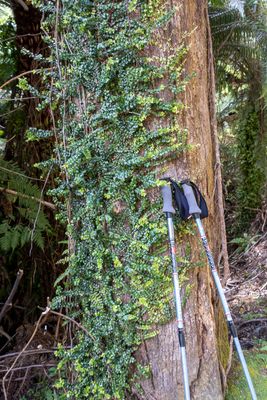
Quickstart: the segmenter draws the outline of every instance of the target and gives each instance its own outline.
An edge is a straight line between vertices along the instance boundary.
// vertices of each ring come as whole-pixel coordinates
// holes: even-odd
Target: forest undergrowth
[[[35,171],[33,157],[30,164],[27,160],[28,154],[44,155],[43,147],[38,147],[32,140],[36,131],[28,131],[28,142],[20,141],[21,132],[26,130],[23,106],[17,101],[11,108],[9,96],[20,97],[27,80],[21,79],[19,85],[11,77],[17,73],[19,59],[25,61],[15,44],[16,29],[14,20],[10,17],[0,28],[0,82],[7,90],[3,91],[6,100],[0,104],[0,157],[7,147],[8,161],[0,159],[2,171],[8,170],[12,179],[2,173],[0,181],[0,246],[2,237],[2,253],[0,259],[1,304],[0,319],[0,379],[6,386],[6,396],[10,391],[12,400],[60,400],[55,382],[65,380],[62,364],[55,355],[58,343],[64,342],[64,334],[71,336],[71,329],[77,329],[91,341],[90,331],[77,318],[77,308],[73,316],[64,314],[64,307],[54,311],[50,308],[50,299],[54,294],[53,284],[57,276],[64,268],[63,262],[59,263],[62,248],[67,242],[62,240],[62,228],[54,218],[55,204],[42,200],[46,182],[49,177]],[[218,12],[214,11],[212,28],[215,60],[217,64],[217,80],[220,81],[220,72],[224,65],[220,87],[224,87],[222,109],[218,118],[226,204],[226,222],[228,233],[231,275],[226,284],[225,290],[259,400],[267,399],[267,204],[260,205],[266,172],[266,107],[264,103],[261,59],[251,51],[239,51],[237,59],[229,57],[226,44],[236,37],[243,40],[238,34],[241,22],[244,31],[246,19],[235,12]],[[240,365],[233,349],[232,364],[229,363],[226,400],[251,399]],[[182,105],[153,103],[150,97],[146,99],[134,96],[122,98],[118,109],[129,100],[127,113],[138,98],[138,106],[145,114],[164,106],[160,112],[177,114]],[[112,83],[110,91],[114,91],[113,75],[119,68],[123,73],[124,85],[137,85],[137,78],[132,74],[133,68],[126,77],[124,65],[117,62],[113,57],[107,65],[102,84]],[[77,159],[87,167],[93,158],[86,141],[78,148],[75,136],[82,127],[75,123],[73,127],[74,149],[82,151],[82,156],[75,159],[71,168],[77,168]],[[105,225],[117,210],[111,207],[112,196],[104,191],[102,204],[108,204]],[[137,30],[137,36],[130,35],[123,52],[131,42],[138,49],[142,44],[142,31]],[[235,32],[233,20],[230,31],[219,29],[227,16],[238,17]],[[146,297],[138,292],[141,285],[137,282],[139,308],[149,308]],[[158,132],[158,139],[165,139],[162,155],[169,149],[165,138],[167,129]],[[186,49],[181,47],[173,62],[183,61]],[[80,363],[76,374],[87,376],[89,371]],[[129,202],[133,201],[133,189],[120,185],[119,191],[130,191]],[[82,191],[83,167],[81,163],[81,173],[75,183]],[[118,258],[111,260],[117,271],[124,271]],[[24,172],[41,187],[26,184]],[[138,146],[147,145],[148,136],[142,134]],[[40,33],[30,33],[26,32],[24,47],[28,44],[26,38],[32,36],[36,39]],[[154,288],[148,291],[150,297],[160,301]],[[147,79],[146,70],[139,69],[140,75],[146,85]],[[259,31],[264,38],[259,20],[254,29]],[[177,146],[181,148],[186,137],[185,132]],[[138,231],[142,237],[144,220],[141,221]],[[62,19],[62,24],[69,30],[70,22]],[[157,273],[154,277],[156,282],[161,282],[162,276]],[[38,80],[35,69],[32,78],[35,85]],[[150,148],[147,157],[152,159],[155,155]],[[17,266],[25,271],[16,276]],[[110,112],[110,104],[107,102],[104,112]],[[182,80],[176,90],[182,90],[184,82]],[[245,38],[254,37],[249,29]],[[40,130],[44,140],[48,131]],[[148,177],[144,177],[145,185],[150,185]],[[9,293],[14,297],[13,307],[10,300]],[[120,357],[126,352],[115,350]],[[141,196],[145,202],[144,190],[140,190]],[[247,49],[242,41],[239,49]],[[94,114],[90,102],[87,109]],[[68,343],[62,350],[68,351],[70,347]],[[122,157],[120,153],[116,159],[121,163]],[[115,110],[108,120],[114,120]],[[45,207],[46,214],[42,213],[41,204]],[[117,306],[111,310],[113,314],[118,311]],[[22,152],[13,150],[22,148],[21,142],[24,146]],[[11,78],[11,83],[8,87],[5,82]],[[65,322],[71,322],[71,327],[67,328]],[[79,2],[68,2],[74,7]],[[102,261],[100,248],[99,269]],[[111,151],[110,160],[116,160]],[[28,226],[34,227],[34,236]],[[47,309],[38,307],[47,303]],[[56,91],[61,89],[61,85],[55,86]],[[54,176],[50,181],[54,188]],[[38,149],[38,151],[29,151],[24,149]],[[43,252],[45,240],[47,251]],[[79,34],[84,30],[83,25],[79,30]],[[156,301],[155,310],[160,310]],[[101,365],[100,361],[91,368]],[[118,190],[111,185],[114,193]],[[76,72],[75,67],[68,72]],[[155,264],[157,271],[162,270]],[[80,218],[83,224],[86,218]],[[106,364],[103,369],[106,376]],[[119,376],[123,369],[118,369]],[[153,241],[155,236],[151,229]],[[131,130],[136,128],[130,124]],[[98,144],[94,149],[98,151]]]
[[[230,259],[231,263],[231,276],[226,285],[226,293],[238,331],[241,344],[244,350],[249,370],[253,379],[259,400],[265,400],[267,391],[267,208],[265,203],[257,215],[249,231],[244,238],[232,252]],[[234,352],[231,369],[228,378],[228,391],[226,396],[226,400],[247,400],[251,399],[247,386],[240,364]]]

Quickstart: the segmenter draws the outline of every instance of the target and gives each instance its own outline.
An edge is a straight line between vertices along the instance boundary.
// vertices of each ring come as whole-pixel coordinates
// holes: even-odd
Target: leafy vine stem
[[[53,301],[53,307],[68,310],[68,315],[81,323],[93,335],[94,341],[79,330],[75,330],[73,345],[70,351],[60,347],[56,354],[61,358],[58,367],[61,376],[56,385],[63,398],[123,399],[140,378],[149,372],[148,366],[135,365],[134,353],[142,341],[156,335],[156,325],[170,319],[172,312],[170,305],[172,289],[166,254],[166,227],[157,193],[161,183],[158,178],[164,170],[166,163],[188,149],[185,130],[176,122],[184,106],[178,96],[185,88],[184,65],[187,49],[182,45],[175,50],[169,45],[167,55],[149,57],[148,49],[157,46],[157,33],[171,21],[172,13],[160,1],[118,1],[100,0],[96,2],[64,0],[40,5],[47,17],[43,23],[43,31],[49,31],[50,24],[56,27],[53,37],[45,37],[52,53],[49,60],[51,69],[46,73],[47,91],[42,107],[49,105],[54,127],[56,141],[54,162],[61,170],[58,185],[53,194],[59,212],[58,218],[66,224],[69,241],[68,266],[65,272],[57,281],[57,295]],[[171,94],[166,101],[165,91]],[[43,137],[41,131],[34,136]],[[136,372],[130,375],[130,367]],[[70,370],[73,378],[68,379]]]

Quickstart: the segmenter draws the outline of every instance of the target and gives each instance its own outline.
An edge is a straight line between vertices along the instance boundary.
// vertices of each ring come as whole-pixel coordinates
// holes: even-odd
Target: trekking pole
[[[190,394],[188,374],[186,355],[185,344],[184,327],[183,323],[181,302],[178,275],[176,255],[176,251],[174,234],[173,215],[175,211],[172,205],[172,194],[170,186],[168,185],[162,187],[163,205],[163,211],[166,215],[168,227],[169,241],[170,247],[170,251],[172,262],[173,281],[174,287],[174,293],[178,330],[178,337],[181,354],[183,374],[184,394],[184,400],[190,400]]]
[[[202,223],[200,218],[201,210],[197,203],[196,197],[192,187],[190,183],[182,182],[183,191],[188,203],[189,207],[189,215],[192,215],[196,222],[198,229],[211,271],[224,311],[227,321],[229,330],[233,338],[234,344],[240,360],[243,370],[246,379],[248,384],[252,399],[257,400],[256,394],[248,369],[238,337],[237,333],[230,311],[218,273],[216,269],[215,263],[211,252],[208,243]]]

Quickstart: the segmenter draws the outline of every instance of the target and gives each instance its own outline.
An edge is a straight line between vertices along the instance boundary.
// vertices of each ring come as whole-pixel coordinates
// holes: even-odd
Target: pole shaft
[[[172,270],[174,290],[175,305],[176,309],[177,320],[178,334],[179,344],[181,352],[182,365],[183,371],[184,395],[184,400],[190,400],[190,393],[188,373],[185,345],[184,327],[183,323],[181,302],[179,282],[178,275],[176,255],[176,250],[174,232],[174,228],[173,221],[171,213],[166,213],[168,228],[169,237],[170,251],[172,262]]]
[[[234,324],[227,301],[224,292],[217,270],[215,264],[212,254],[209,247],[208,243],[202,223],[198,215],[194,215],[195,220],[200,234],[203,245],[209,264],[211,271],[224,311],[227,321],[229,329],[234,341],[235,347],[239,357],[243,370],[245,376],[248,384],[252,399],[257,400],[257,397],[248,369],[244,356],[237,334]]]

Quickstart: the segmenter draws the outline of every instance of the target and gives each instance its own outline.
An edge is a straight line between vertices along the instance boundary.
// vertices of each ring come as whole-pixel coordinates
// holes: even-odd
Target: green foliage
[[[259,238],[259,235],[253,236],[251,236],[246,233],[244,233],[243,236],[239,237],[236,237],[229,242],[229,243],[234,244],[238,246],[236,250],[234,251],[237,253],[243,253],[247,251],[252,245],[256,243]]]
[[[51,389],[51,384],[49,385],[48,386],[47,382],[42,382],[42,381],[34,385],[35,387],[28,390],[26,394],[21,397],[20,396],[20,400],[60,400],[60,398],[57,394],[55,389]]]
[[[0,14],[0,86],[6,82],[16,74],[17,68],[18,53],[15,41],[15,24],[13,19],[11,16],[11,10],[1,5]],[[6,132],[6,124],[9,116],[15,117],[14,112],[14,107],[11,101],[7,101],[12,95],[12,89],[16,83],[11,82],[0,91],[0,128],[5,128],[0,130],[0,156],[5,147],[5,141],[4,137]]]
[[[124,399],[127,391],[148,370],[143,366],[135,367],[134,352],[143,340],[155,336],[157,324],[162,323],[172,317],[170,303],[173,292],[169,270],[169,257],[161,255],[167,252],[167,227],[162,214],[159,196],[161,182],[156,177],[164,171],[164,164],[186,150],[186,132],[178,126],[177,117],[184,107],[176,95],[184,90],[186,81],[182,76],[186,49],[182,46],[174,49],[169,42],[167,52],[162,49],[162,56],[148,58],[145,53],[149,46],[157,46],[155,30],[167,24],[171,14],[166,12],[163,4],[156,2],[130,2],[123,0],[115,3],[104,0],[95,3],[80,1],[64,1],[64,9],[59,15],[59,29],[61,40],[49,42],[53,57],[52,109],[58,109],[61,116],[57,132],[57,162],[65,179],[58,182],[58,188],[52,191],[62,212],[58,218],[68,223],[67,233],[70,239],[69,265],[62,277],[62,283],[53,302],[54,307],[67,308],[68,315],[78,319],[91,335],[87,337],[82,331],[76,332],[73,347],[67,351],[60,347],[57,354],[60,358],[58,369],[61,377],[55,385],[63,399]],[[55,7],[49,4],[42,9],[51,15],[44,24],[54,24]],[[49,100],[52,91],[49,87],[47,94]],[[129,18],[129,10],[134,15]],[[133,372],[129,377],[130,366]],[[62,205],[62,198],[67,202]],[[67,378],[71,372],[72,379]]]
[[[3,189],[8,189],[15,193],[10,193],[3,191],[0,192],[1,205],[0,224],[0,248],[4,253],[12,252],[16,249],[22,247],[27,243],[31,241],[37,246],[42,249],[44,248],[44,234],[50,231],[50,225],[43,211],[39,206],[38,200],[41,199],[41,192],[37,185],[32,184],[15,163],[5,161],[0,158],[0,184]]]
[[[17,57],[17,50],[15,44],[15,26],[13,18],[5,16],[7,17],[0,19],[0,85],[5,82],[13,76],[16,70],[17,65],[16,61]]]
[[[267,359],[267,351],[266,341],[262,341],[254,350],[249,352],[247,351],[245,355],[248,366],[249,371],[253,380],[258,400],[265,400],[267,391],[266,369]],[[251,397],[247,384],[246,380],[239,362],[235,358],[233,365],[230,375],[226,400],[247,400],[251,399]]]
[[[232,114],[238,116],[236,120],[226,123],[220,136],[225,192],[226,204],[228,223],[228,232],[231,238],[236,238],[230,242],[238,245],[240,250],[246,246],[246,241],[252,239],[249,234],[243,235],[247,230],[261,205],[263,199],[265,187],[265,153],[264,143],[260,135],[259,113],[257,112],[253,104],[242,109],[238,108]]]
[[[239,214],[238,218],[239,220],[241,230],[247,228],[253,216],[255,216],[257,209],[261,204],[265,180],[264,175],[264,171],[259,162],[261,150],[258,137],[259,135],[259,119],[256,111],[252,108],[251,111],[247,110],[247,114],[243,116],[238,125],[238,133],[237,137],[238,143],[238,153],[240,173],[240,181],[237,190],[237,195]]]
[[[264,115],[265,102],[264,93],[264,88],[266,77],[267,34],[266,25],[267,8],[265,2],[247,0],[241,4],[241,7],[234,6],[232,2],[225,1],[220,4],[213,2],[210,8],[210,18],[212,31],[216,70],[217,85],[220,102],[223,106],[219,111],[219,117],[222,127],[222,132],[221,136],[223,145],[221,146],[227,206],[229,213],[229,227],[228,232],[231,237],[238,236],[248,228],[251,221],[255,216],[256,210],[261,204],[264,191],[264,184],[267,166],[265,150],[266,146],[266,123]]]
[[[267,33],[266,24],[267,8],[266,3],[258,0],[246,0],[238,7],[234,3],[227,1],[223,1],[221,5],[212,0],[209,10],[215,60],[217,88],[221,98],[230,97],[236,107],[242,107],[242,118],[246,113],[245,107],[260,103],[264,106],[267,64],[266,65],[267,49]]]
[[[221,2],[213,2],[209,9],[210,20],[212,32],[217,80],[220,89],[224,88],[230,84],[233,90],[233,95],[240,91],[240,84],[238,88],[235,84],[247,83],[261,86],[265,79],[267,47],[267,39],[266,18],[267,10],[266,5],[263,1],[247,0],[239,8],[227,1]],[[238,70],[239,78],[235,75]],[[250,81],[254,78],[254,82]]]

